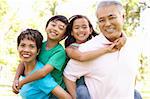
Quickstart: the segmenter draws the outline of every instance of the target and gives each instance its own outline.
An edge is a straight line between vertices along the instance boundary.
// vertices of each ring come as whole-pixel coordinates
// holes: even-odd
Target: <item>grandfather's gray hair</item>
[[[106,6],[110,6],[113,5],[117,7],[120,14],[123,14],[124,13],[124,9],[122,4],[121,3],[117,1],[112,1],[114,0],[110,1],[112,0],[104,0],[106,1],[102,1],[98,4],[96,12],[97,13],[100,7],[101,8]]]

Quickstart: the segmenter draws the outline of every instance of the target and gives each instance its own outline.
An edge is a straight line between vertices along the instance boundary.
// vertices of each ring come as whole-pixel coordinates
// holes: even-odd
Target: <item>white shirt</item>
[[[134,99],[134,89],[135,79],[137,71],[138,59],[136,52],[136,48],[133,46],[136,44],[132,44],[128,39],[127,41],[123,48],[119,51],[117,51],[113,53],[109,53],[99,57],[93,60],[85,62],[81,62],[71,59],[68,63],[64,71],[64,76],[68,78],[70,80],[75,81],[82,76],[86,77],[85,78],[85,82],[88,88],[91,98],[92,99]],[[96,50],[96,49],[104,47],[105,45],[111,43],[101,34],[100,34],[89,41],[88,41],[80,46],[79,49],[80,51],[84,52],[92,50]]]

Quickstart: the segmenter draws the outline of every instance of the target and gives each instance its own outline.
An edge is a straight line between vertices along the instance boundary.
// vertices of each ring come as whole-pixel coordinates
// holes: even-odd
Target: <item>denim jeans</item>
[[[77,79],[77,84],[76,82],[77,86],[76,90],[77,94],[77,99],[91,99],[90,96],[88,89],[84,81],[84,77],[81,77],[78,81]]]
[[[76,88],[77,92],[76,90],[77,94],[77,99],[91,99],[90,96],[88,89],[84,81],[84,77],[82,77],[78,80],[77,81],[77,90]],[[135,88],[134,93],[134,99],[142,99],[141,95]]]
[[[134,93],[134,99],[142,99],[141,95],[135,88]]]

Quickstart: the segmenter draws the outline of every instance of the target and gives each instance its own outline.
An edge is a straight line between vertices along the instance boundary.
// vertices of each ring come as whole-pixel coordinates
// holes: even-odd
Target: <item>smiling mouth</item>
[[[54,36],[57,36],[58,34],[54,32],[48,32],[48,34],[50,34]]]
[[[79,37],[84,37],[86,35],[84,34],[78,34]]]
[[[24,57],[22,58],[28,58],[32,55],[26,54],[21,55]]]
[[[112,33],[116,30],[112,29],[107,29],[104,31],[111,33]]]

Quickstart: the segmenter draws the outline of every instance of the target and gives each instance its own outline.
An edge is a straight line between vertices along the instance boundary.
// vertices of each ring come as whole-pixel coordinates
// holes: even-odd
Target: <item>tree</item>
[[[3,18],[5,14],[6,15],[8,9],[8,5],[6,1],[7,0],[1,0],[0,3],[0,23]]]

